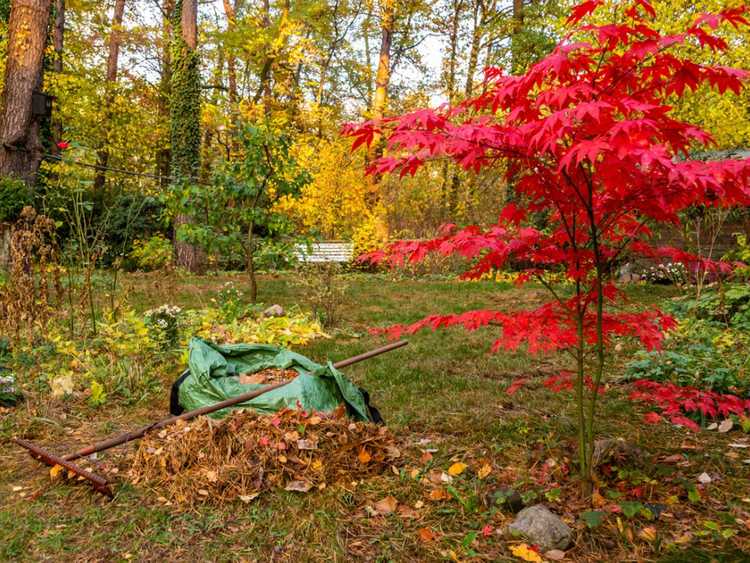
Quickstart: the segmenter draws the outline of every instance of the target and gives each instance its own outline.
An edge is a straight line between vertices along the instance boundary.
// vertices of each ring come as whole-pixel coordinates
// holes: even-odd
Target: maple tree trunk
[[[94,181],[94,195],[99,201],[103,201],[103,192],[106,180],[106,171],[109,161],[109,129],[112,119],[112,108],[114,101],[118,70],[119,52],[121,41],[122,27],[125,5],[125,0],[116,0],[115,3],[108,46],[108,54],[105,86],[103,131],[104,139],[102,146],[97,153],[97,171]]]
[[[451,106],[455,104],[456,98],[456,76],[459,26],[463,4],[463,0],[453,0],[452,4],[453,10],[450,24],[449,43],[449,54],[445,71],[446,93],[448,98],[448,102]],[[457,178],[457,173],[454,171],[453,175],[450,175],[450,167],[448,161],[443,162],[442,177],[442,204],[444,212],[449,213],[454,207],[452,203],[453,184]]]
[[[58,74],[63,72],[63,56],[64,42],[65,20],[65,0],[55,0],[55,19],[53,31],[53,44],[54,52],[53,71]],[[51,150],[53,154],[58,155],[60,151],[58,143],[63,140],[63,125],[59,115],[55,115],[52,121],[51,128],[53,139]]]
[[[2,97],[2,115],[0,119],[0,176],[12,176],[20,178],[29,186],[33,186],[42,156],[42,149],[39,137],[39,126],[40,118],[32,115],[32,92],[42,85],[43,60],[46,43],[51,4],[51,0],[13,0],[9,19],[5,76],[5,80]]]

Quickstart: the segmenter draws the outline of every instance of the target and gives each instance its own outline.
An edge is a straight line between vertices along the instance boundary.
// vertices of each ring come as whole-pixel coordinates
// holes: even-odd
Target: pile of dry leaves
[[[328,484],[343,480],[351,481],[382,472],[397,461],[401,454],[394,437],[386,427],[350,420],[342,408],[330,415],[294,410],[284,410],[273,416],[259,415],[250,411],[238,411],[220,421],[204,417],[188,422],[181,421],[142,439],[130,472],[131,482],[153,486],[164,497],[173,502],[191,505],[198,502],[222,502],[237,499],[248,502],[265,490],[278,486],[290,491],[307,492],[314,488],[323,489]]]

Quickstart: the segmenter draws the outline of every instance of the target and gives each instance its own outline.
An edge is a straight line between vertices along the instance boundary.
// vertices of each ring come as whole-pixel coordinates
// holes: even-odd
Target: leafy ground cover
[[[521,542],[497,533],[513,519],[508,500],[515,490],[526,503],[545,502],[575,530],[575,545],[565,553],[568,560],[746,561],[750,511],[747,437],[736,427],[729,433],[689,430],[667,424],[643,425],[642,418],[652,407],[628,400],[632,387],[625,379],[608,387],[599,424],[600,437],[626,441],[605,443],[598,451],[599,477],[592,502],[583,502],[571,475],[575,458],[574,415],[569,395],[549,391],[542,382],[563,367],[564,357],[531,360],[523,352],[488,354],[486,328],[472,334],[453,330],[415,334],[407,348],[345,370],[354,381],[367,389],[400,443],[403,456],[381,475],[305,493],[272,489],[250,502],[214,503],[187,508],[168,504],[158,490],[122,482],[112,503],[96,497],[84,486],[50,482],[47,471],[6,440],[19,433],[61,453],[167,414],[169,385],[183,367],[178,353],[166,361],[148,365],[151,391],[128,401],[117,392],[97,406],[89,400],[60,400],[30,385],[40,367],[30,359],[27,368],[17,372],[30,396],[25,403],[0,415],[0,558],[8,560],[54,559],[79,560],[171,560],[178,559],[307,561],[354,560],[519,560]],[[433,310],[452,312],[488,307],[511,311],[543,302],[543,289],[484,282],[418,281],[359,275],[352,277],[337,329],[294,348],[315,359],[348,357],[382,343],[382,338],[368,334],[367,327],[413,322]],[[186,309],[217,309],[239,302],[223,295],[228,281],[242,288],[243,276],[224,274],[199,277],[132,275],[123,280],[130,307],[140,314],[167,304]],[[265,276],[260,283],[260,300],[286,307],[307,307],[304,291],[287,276]],[[629,303],[644,308],[676,295],[672,287],[632,286]],[[100,462],[124,473],[133,445],[102,455]],[[636,350],[621,349],[612,375],[623,375]],[[527,384],[508,395],[508,387],[521,377]]]

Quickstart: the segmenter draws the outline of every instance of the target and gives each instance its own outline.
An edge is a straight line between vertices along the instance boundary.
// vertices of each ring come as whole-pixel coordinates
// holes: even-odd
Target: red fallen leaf
[[[669,420],[674,424],[683,426],[691,430],[696,432],[700,430],[700,426],[694,421],[684,416],[680,415],[673,415]]]
[[[527,379],[525,378],[519,378],[514,380],[506,390],[507,395],[512,395],[520,389],[526,383]]]
[[[421,528],[418,530],[418,534],[421,541],[426,542],[430,542],[436,539],[437,534],[429,528]]]
[[[661,417],[658,413],[651,411],[653,412],[646,413],[643,418],[644,422],[648,424],[656,424],[660,422],[661,421]]]
[[[486,525],[482,528],[482,536],[484,537],[490,537],[493,531],[493,527],[490,524]]]
[[[259,444],[262,446],[268,446],[270,442],[268,438],[264,436],[259,439]]]
[[[279,427],[281,423],[281,419],[277,416],[278,417],[274,417],[271,421],[272,425],[277,428]]]
[[[70,145],[69,142],[65,141],[60,141],[57,143],[57,147],[61,150],[65,150],[68,149]]]

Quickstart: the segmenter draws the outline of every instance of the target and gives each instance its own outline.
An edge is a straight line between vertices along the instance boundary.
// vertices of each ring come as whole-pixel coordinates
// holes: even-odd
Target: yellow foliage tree
[[[306,234],[315,235],[330,239],[351,239],[361,225],[371,222],[365,201],[366,180],[363,174],[363,162],[360,154],[352,154],[349,141],[337,137],[331,140],[301,137],[295,147],[298,162],[313,175],[313,181],[304,188],[300,197],[283,199],[279,205],[280,210],[289,215],[297,224],[300,230]]]

